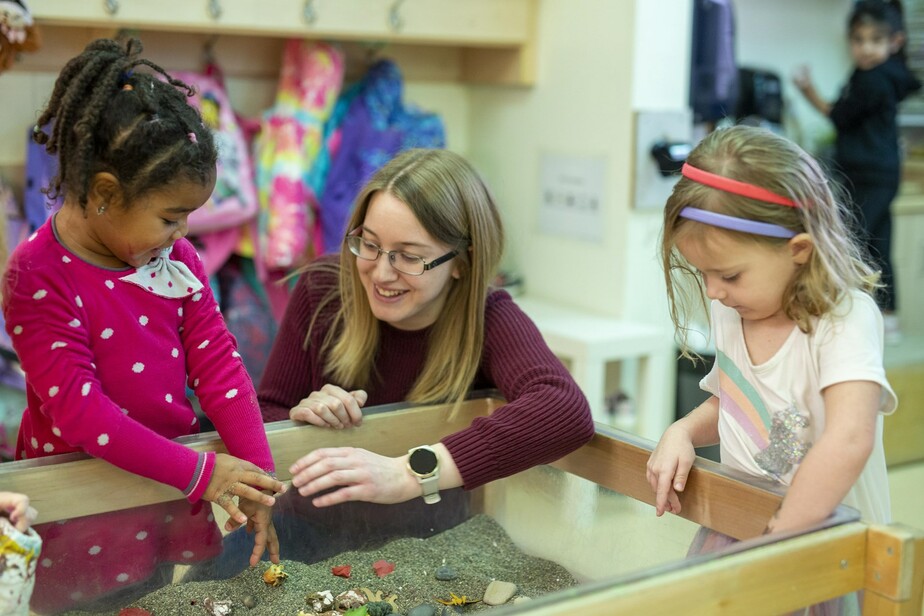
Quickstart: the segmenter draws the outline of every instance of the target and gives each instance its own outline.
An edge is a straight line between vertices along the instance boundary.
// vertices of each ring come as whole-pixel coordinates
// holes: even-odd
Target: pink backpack
[[[237,120],[227,94],[220,81],[220,74],[206,74],[178,71],[173,76],[196,88],[196,94],[188,100],[201,112],[205,124],[212,129],[218,153],[217,176],[215,188],[209,201],[189,216],[189,232],[195,236],[240,226],[256,217],[259,205],[253,178],[253,169],[250,155],[243,131]]]

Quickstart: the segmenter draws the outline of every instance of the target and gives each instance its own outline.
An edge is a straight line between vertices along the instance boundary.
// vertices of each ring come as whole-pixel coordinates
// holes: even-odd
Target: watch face
[[[432,450],[423,448],[417,448],[411,452],[408,463],[411,469],[414,472],[420,475],[428,475],[432,473],[436,470],[438,461],[436,455]]]

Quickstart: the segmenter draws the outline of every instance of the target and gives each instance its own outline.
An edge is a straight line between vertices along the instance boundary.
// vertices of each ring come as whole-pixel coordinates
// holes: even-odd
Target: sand
[[[309,565],[291,561],[282,561],[283,569],[289,576],[274,588],[263,581],[263,573],[269,564],[263,563],[228,580],[189,582],[163,588],[129,604],[148,610],[156,616],[200,616],[209,613],[204,607],[207,598],[213,601],[231,601],[234,615],[261,616],[297,615],[301,611],[310,611],[305,599],[308,594],[329,589],[334,595],[347,590],[364,587],[385,597],[394,594],[399,613],[406,614],[411,608],[423,604],[438,606],[436,599],[449,599],[451,593],[471,599],[481,599],[488,584],[493,580],[512,582],[518,587],[515,596],[535,597],[576,585],[576,580],[562,567],[548,560],[532,557],[519,550],[496,521],[485,515],[477,515],[456,527],[426,539],[407,538],[391,541],[373,550],[344,552],[329,559]],[[433,572],[442,565],[449,565],[459,574],[453,581],[438,581]],[[372,564],[383,559],[395,564],[394,571],[382,578],[377,577]],[[351,577],[347,579],[332,575],[331,567],[351,564]],[[482,602],[466,605],[465,613],[492,608]],[[88,612],[69,612],[75,616]]]

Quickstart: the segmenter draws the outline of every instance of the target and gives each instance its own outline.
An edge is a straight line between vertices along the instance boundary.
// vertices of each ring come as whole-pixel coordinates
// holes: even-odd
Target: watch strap
[[[427,478],[418,478],[421,486],[423,500],[428,504],[433,504],[438,503],[441,499],[439,492],[439,475],[435,475]]]

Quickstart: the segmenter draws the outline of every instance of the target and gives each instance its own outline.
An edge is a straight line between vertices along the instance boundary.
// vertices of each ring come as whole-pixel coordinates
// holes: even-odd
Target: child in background
[[[899,189],[901,174],[901,159],[898,138],[897,117],[898,103],[922,86],[906,65],[904,46],[906,41],[901,4],[898,0],[869,0],[856,2],[848,20],[849,45],[855,69],[833,105],[822,99],[814,87],[808,69],[804,68],[796,74],[794,82],[813,107],[832,120],[837,132],[835,154],[836,169],[844,175],[862,230],[861,239],[882,273],[883,286],[879,300],[885,317],[886,342],[895,343],[902,339],[896,309],[896,296],[891,253],[892,220],[891,205]]]
[[[209,502],[217,503],[229,513],[228,530],[244,524],[256,531],[251,559],[254,564],[267,548],[276,562],[279,549],[269,511],[280,491],[253,387],[213,297],[201,261],[186,239],[187,217],[210,197],[216,178],[216,147],[195,109],[187,104],[188,88],[148,60],[140,58],[140,42],[93,41],[63,68],[33,136],[59,159],[59,173],[48,192],[64,196],[64,206],[13,253],[4,277],[3,306],[6,327],[27,378],[27,402],[18,437],[17,460],[82,450],[123,469],[177,488],[194,507],[169,505],[49,525],[40,568],[34,610],[54,611],[124,590],[149,579],[166,559],[188,563],[213,554],[220,543]],[[185,391],[189,385],[225,443],[229,454],[201,453],[172,439],[199,431],[199,422]],[[145,66],[164,76],[165,81],[135,69]],[[37,128],[53,120],[51,135]]]
[[[672,318],[680,335],[684,356],[691,357],[684,336],[693,306],[680,279],[692,276],[702,306],[710,299],[710,320],[716,348],[716,364],[700,385],[712,397],[667,428],[647,463],[647,477],[656,495],[656,514],[681,512],[681,497],[698,447],[719,443],[722,463],[756,477],[769,478],[787,488],[780,508],[767,524],[768,533],[801,529],[825,520],[841,502],[859,510],[864,521],[890,523],[890,502],[882,438],[882,416],[895,410],[897,401],[883,370],[883,318],[871,295],[877,284],[877,273],[865,262],[820,166],[795,144],[766,130],[741,126],[710,133],[691,153],[664,211],[662,257]],[[709,552],[733,541],[713,531],[702,528],[691,551]]]
[[[26,495],[12,492],[0,492],[0,561],[3,565],[0,569],[0,614],[7,616],[29,616],[29,601],[34,587],[36,566],[41,549],[41,537],[30,527],[37,515],[36,510],[29,505],[29,499]]]

